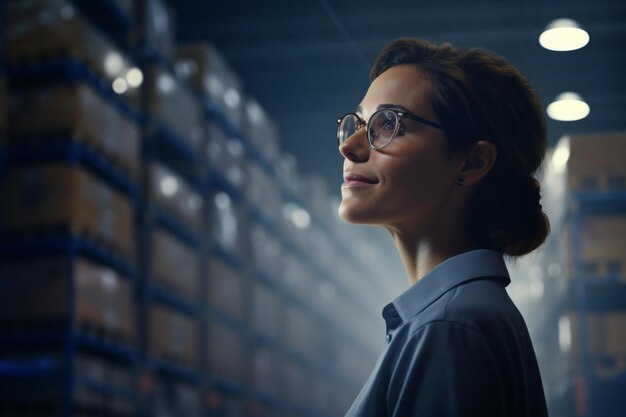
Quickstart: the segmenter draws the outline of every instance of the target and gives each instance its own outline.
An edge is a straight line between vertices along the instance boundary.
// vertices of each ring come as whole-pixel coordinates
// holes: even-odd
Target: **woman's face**
[[[376,151],[368,145],[365,128],[361,129],[338,147],[344,158],[344,182],[341,187],[342,201],[339,210],[340,218],[352,223],[402,227],[408,225],[419,230],[430,223],[448,200],[449,195],[456,183],[458,160],[445,152],[445,136],[444,131],[403,118],[400,132],[387,147]],[[371,84],[357,111],[360,118],[365,121],[382,105],[395,105],[423,118],[438,122],[429,102],[432,85],[415,65],[398,65],[390,68],[377,77]],[[370,179],[373,183],[353,181],[345,178],[349,174],[357,174]]]

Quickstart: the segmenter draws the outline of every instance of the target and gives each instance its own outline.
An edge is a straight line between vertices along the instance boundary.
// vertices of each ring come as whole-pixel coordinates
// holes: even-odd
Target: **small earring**
[[[462,177],[458,177],[456,180],[457,184],[460,186],[464,185],[464,178]]]

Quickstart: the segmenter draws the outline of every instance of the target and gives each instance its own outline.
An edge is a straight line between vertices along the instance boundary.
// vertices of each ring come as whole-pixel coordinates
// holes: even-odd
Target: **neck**
[[[391,227],[387,228],[393,239],[402,261],[411,286],[416,283],[438,265],[450,257],[479,248],[466,238],[459,226],[450,225],[444,230],[438,229],[430,233],[426,231],[416,232],[405,228]]]

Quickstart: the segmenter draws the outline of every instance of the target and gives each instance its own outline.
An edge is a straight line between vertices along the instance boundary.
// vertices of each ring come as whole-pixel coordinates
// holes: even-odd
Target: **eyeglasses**
[[[337,136],[340,145],[357,132],[361,127],[365,125],[369,144],[374,149],[382,149],[390,144],[402,128],[400,121],[404,118],[418,122],[441,130],[446,130],[441,124],[422,118],[406,111],[388,108],[384,108],[373,113],[367,122],[363,121],[356,113],[348,113],[337,120],[338,125]]]

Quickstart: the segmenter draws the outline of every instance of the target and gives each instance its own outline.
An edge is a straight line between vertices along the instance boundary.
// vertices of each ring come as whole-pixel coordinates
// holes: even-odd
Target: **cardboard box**
[[[257,269],[261,271],[270,279],[279,282],[283,272],[283,249],[279,239],[272,234],[263,226],[257,223],[253,223],[250,233],[250,240],[252,259],[253,263]]]
[[[591,277],[618,277],[626,281],[626,216],[586,216],[582,218],[579,239],[574,238],[573,224],[566,224],[560,239],[562,243],[561,254],[564,261],[564,272],[566,277],[580,276]],[[578,246],[581,265],[575,265],[575,251]],[[580,245],[575,246],[576,242]]]
[[[189,147],[195,151],[202,152],[206,134],[204,130],[202,107],[199,98],[193,95],[192,91],[177,78],[166,70],[153,64],[147,71],[148,105],[147,111],[149,115],[154,117]]]
[[[202,95],[206,95],[211,98],[218,108],[235,127],[239,128],[243,126],[244,113],[243,115],[242,83],[239,77],[215,46],[207,42],[198,42],[181,45],[177,51],[176,65],[177,73],[189,82],[193,89]]]
[[[582,316],[575,312],[569,312],[566,316],[568,321],[569,331],[571,335],[570,344],[570,352],[574,357],[578,357],[584,353],[589,357],[598,357],[607,356],[624,357],[626,354],[626,313],[622,312],[599,312],[586,314]],[[584,326],[586,332],[585,345],[585,351],[583,351],[583,342],[581,329],[581,325]],[[581,323],[581,316],[584,321]]]
[[[165,165],[152,161],[149,166],[148,197],[151,202],[163,208],[190,228],[192,232],[202,234],[202,198],[183,178]]]
[[[284,321],[284,340],[287,345],[304,356],[314,357],[320,353],[314,348],[318,344],[316,340],[319,336],[319,329],[315,328],[314,322],[309,314],[300,308],[287,303]]]
[[[258,102],[255,98],[249,96],[244,99],[244,114],[243,131],[244,135],[266,160],[273,164],[278,162],[280,155],[280,142],[278,126]]]
[[[279,338],[283,328],[282,323],[283,312],[283,307],[279,298],[275,293],[263,284],[256,282],[252,288],[251,301],[251,319],[252,325],[260,332],[270,337]]]
[[[211,257],[208,262],[208,272],[207,299],[210,306],[219,310],[229,315],[238,320],[243,321],[246,316],[247,299],[246,294],[246,280],[243,275],[244,271],[234,269],[219,258]]]
[[[288,400],[301,406],[311,406],[313,405],[310,399],[312,392],[312,379],[308,371],[300,364],[290,359],[286,359],[282,362],[283,368],[283,382],[284,394]]]
[[[243,206],[231,198],[230,195],[222,191],[218,191],[207,199],[207,204],[209,204],[209,225],[212,240],[224,249],[238,256],[245,257],[248,252],[248,230],[246,220],[246,212]]]
[[[173,309],[159,304],[154,304],[149,307],[149,343],[148,350],[151,356],[168,360],[189,367],[193,367],[197,366],[198,360],[198,333],[199,331],[197,322],[184,314]]]
[[[212,318],[209,322],[207,340],[207,362],[210,372],[235,382],[240,383],[245,383],[247,370],[245,353],[245,340],[243,335],[221,322]]]
[[[51,136],[68,136],[91,147],[107,158],[110,162],[125,171],[135,181],[139,180],[139,168],[140,132],[139,127],[108,102],[89,85],[83,81],[73,85],[57,84],[41,86],[16,92],[11,98],[10,116],[11,122],[10,127],[11,141],[16,144],[35,141],[41,142],[52,140]]]
[[[266,216],[274,221],[278,222],[282,211],[282,197],[278,189],[278,185],[272,177],[256,163],[251,163],[247,165],[247,172],[246,176],[247,180],[245,185],[246,195],[249,201],[253,204],[255,209],[262,211]]]
[[[289,191],[295,195],[297,195],[301,186],[299,175],[297,158],[293,154],[285,152],[278,157],[276,165],[276,175],[278,180],[284,189]]]
[[[277,355],[275,351],[268,346],[258,345],[252,349],[251,355],[252,361],[252,386],[259,391],[267,395],[280,395],[279,391],[281,382]]]
[[[61,0],[36,0],[25,2],[8,2],[6,13],[7,28],[6,33],[6,58],[9,63],[15,65],[48,59],[65,58],[73,58],[83,63],[107,84],[107,90],[112,88],[132,106],[138,110],[140,102],[139,88],[144,74],[139,75],[137,66],[126,56],[102,33],[98,29],[82,16],[72,2]]]
[[[248,407],[245,406],[247,401],[243,396],[236,394],[232,394],[216,389],[209,389],[205,396],[208,409],[210,415],[225,417],[239,417],[248,415]]]
[[[21,166],[9,171],[4,183],[2,205],[2,223],[3,229],[16,232],[26,232],[52,230],[59,228],[68,229],[74,234],[87,236],[103,244],[132,261],[135,259],[135,230],[133,206],[126,197],[82,167],[66,165],[62,163],[47,163],[37,165]]]
[[[193,385],[172,379],[159,378],[156,383],[154,392],[150,406],[151,408],[149,415],[163,417],[199,417],[203,416],[202,400],[199,389]]]
[[[160,228],[154,228],[150,240],[152,251],[149,259],[151,260],[150,279],[177,293],[194,300],[198,300],[199,274],[199,260],[195,250],[184,243],[171,234]]]
[[[68,319],[68,298],[70,281],[74,295],[74,322],[76,327],[109,339],[129,344],[135,344],[137,340],[136,326],[135,300],[132,286],[129,281],[117,272],[105,266],[80,258],[73,263],[63,258],[37,258],[26,261],[14,261],[0,265],[0,280],[3,290],[0,294],[0,322],[19,324],[20,328],[45,328],[51,325],[57,326]]]
[[[245,152],[242,142],[238,139],[229,137],[216,122],[213,121],[206,124],[207,138],[205,149],[205,154],[208,160],[210,167],[214,169],[228,180],[239,189],[243,190],[246,177],[246,172],[243,165],[246,163]]]
[[[568,183],[570,190],[589,189],[622,189],[626,188],[626,140],[626,133],[621,132],[605,133],[570,135],[563,139],[569,142],[569,156],[567,164]]]

